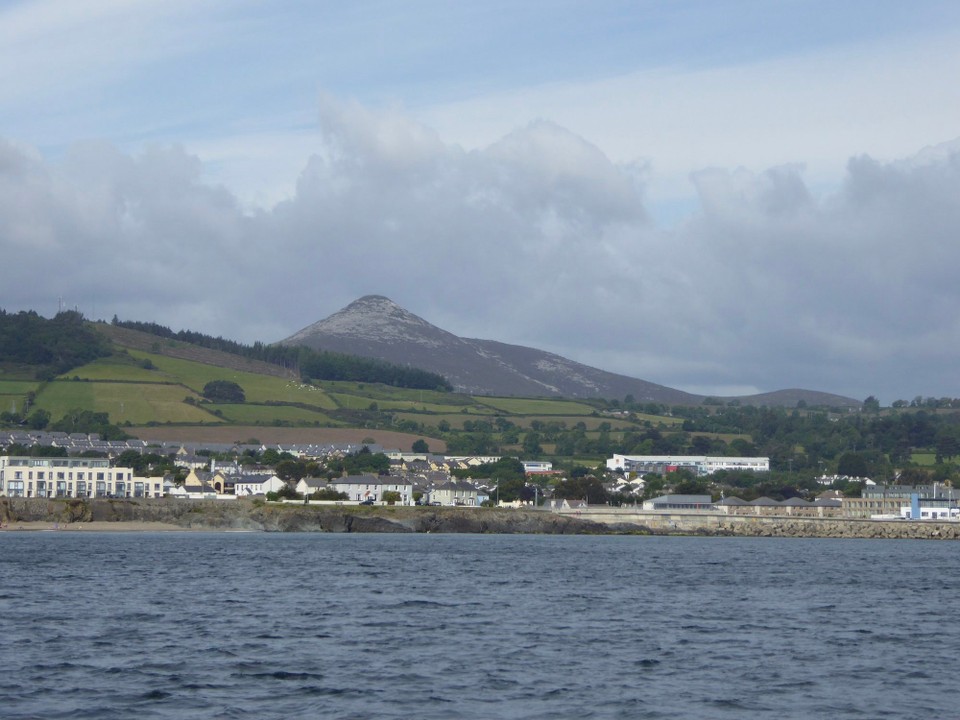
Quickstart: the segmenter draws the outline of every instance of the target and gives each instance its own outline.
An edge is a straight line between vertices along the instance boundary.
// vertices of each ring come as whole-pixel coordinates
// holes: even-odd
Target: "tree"
[[[866,460],[862,454],[854,452],[846,452],[839,458],[837,470],[838,474],[851,477],[867,477],[867,464]]]
[[[608,495],[600,480],[592,475],[584,475],[558,483],[554,489],[554,497],[564,499],[584,499],[590,504],[605,504],[608,500]]]
[[[50,422],[51,416],[49,412],[43,409],[37,409],[27,417],[27,423],[30,428],[36,430],[42,430],[46,428]]]
[[[314,492],[310,497],[311,500],[325,500],[330,501],[345,500],[349,499],[347,493],[337,491],[331,488],[324,488]]]
[[[935,443],[936,453],[936,462],[941,463],[960,454],[960,425],[943,425],[937,430]]]
[[[402,497],[400,492],[396,491],[384,491],[381,500],[390,504],[394,504],[401,501]]]
[[[207,383],[203,388],[202,395],[207,399],[213,402],[236,403],[241,403],[245,402],[245,395],[241,386],[235,382],[227,380],[215,380]]]
[[[422,438],[415,441],[412,445],[412,451],[416,453],[429,453],[429,447],[426,441]]]
[[[880,404],[877,398],[872,395],[864,399],[862,408],[864,412],[870,412],[875,413],[880,411]]]
[[[529,432],[524,436],[523,445],[523,451],[526,455],[535,456],[542,454],[543,450],[540,444],[540,435],[536,432]]]
[[[283,480],[294,480],[298,481],[307,475],[306,467],[304,463],[296,460],[286,459],[277,463],[275,467],[275,471],[278,477]]]

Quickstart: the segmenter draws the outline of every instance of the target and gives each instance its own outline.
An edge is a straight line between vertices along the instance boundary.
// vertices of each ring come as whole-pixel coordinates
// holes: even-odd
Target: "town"
[[[741,516],[759,516],[960,521],[960,490],[945,485],[882,485],[865,478],[858,496],[847,496],[837,489],[825,489],[812,500],[795,497],[779,500],[764,496],[748,501],[733,495],[683,492],[685,482],[692,478],[706,480],[717,471],[769,472],[769,457],[614,455],[592,473],[570,478],[555,470],[552,463],[496,456],[456,456],[385,449],[375,444],[294,444],[279,447],[252,443],[230,444],[149,443],[143,440],[101,440],[97,435],[36,432],[11,432],[0,436],[0,496],[15,498],[81,498],[201,500],[231,501],[256,498],[283,503],[465,507],[505,507],[556,510],[585,509],[593,505],[617,505],[657,512],[707,512]],[[841,479],[823,478],[824,486]],[[654,496],[650,487],[666,490]],[[16,454],[30,447],[33,453]]]

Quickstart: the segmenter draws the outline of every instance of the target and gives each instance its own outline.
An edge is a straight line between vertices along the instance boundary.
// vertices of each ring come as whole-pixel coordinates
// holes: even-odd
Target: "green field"
[[[590,415],[595,412],[595,408],[585,404],[573,401],[536,399],[510,398],[489,397],[475,396],[474,401],[511,414],[522,415]]]
[[[26,395],[0,394],[0,413],[10,412],[11,413],[16,414],[23,410],[23,409],[26,404]]]
[[[342,393],[329,393],[340,408],[351,410],[368,410],[374,402],[379,410],[402,411],[424,411],[430,413],[449,413],[461,409],[458,405],[427,403],[411,400],[380,399],[368,395],[360,396]],[[481,408],[476,408],[474,414],[481,414],[476,411]]]
[[[297,407],[277,405],[235,404],[212,404],[203,406],[215,411],[219,409],[222,413],[225,420],[238,424],[310,424],[337,425],[325,414]]]
[[[316,381],[320,387],[332,394],[343,394],[377,401],[386,400],[413,403],[418,406],[426,404],[433,404],[443,406],[447,408],[457,408],[474,405],[476,401],[472,397],[438,391],[401,388],[378,384],[337,381]]]
[[[926,466],[932,466],[936,464],[936,454],[933,452],[922,452],[916,453],[917,452],[911,454],[911,461],[917,465]]]
[[[57,421],[70,411],[76,409],[89,409],[95,412],[107,412],[111,422],[118,424],[128,422],[135,425],[145,424],[149,422],[200,423],[219,422],[218,418],[200,408],[183,402],[185,397],[193,394],[181,386],[160,384],[114,383],[55,381],[46,385],[36,398],[35,407],[48,411],[53,421]]]
[[[397,413],[395,416],[397,420],[414,422],[436,427],[439,423],[444,421],[448,423],[452,429],[462,430],[464,421],[475,421],[483,419],[490,420],[479,414],[433,414],[427,415],[415,413]]]
[[[22,410],[26,403],[26,399],[27,393],[35,392],[39,385],[37,382],[22,380],[0,380],[0,413],[8,412],[16,413]]]
[[[653,425],[663,424],[666,425],[675,425],[682,424],[683,420],[680,418],[652,415],[640,413],[636,413],[635,416],[639,422],[649,422]]]
[[[323,409],[333,409],[337,407],[333,400],[320,388],[305,385],[293,380],[227,369],[201,363],[137,351],[130,351],[131,356],[150,359],[161,373],[195,391],[201,393],[205,385],[212,380],[229,380],[237,383],[243,388],[247,401],[254,403],[262,403],[270,401],[298,403],[313,405]]]
[[[19,380],[0,380],[0,395],[25,395],[29,392],[35,392],[39,386],[39,383],[35,381]]]
[[[545,424],[550,423],[563,422],[569,430],[582,421],[588,431],[598,430],[600,425],[604,423],[608,424],[612,430],[629,429],[638,429],[637,425],[628,421],[599,416],[560,416],[547,415],[543,416],[526,416],[509,419],[520,427],[529,427],[535,420]]]
[[[68,380],[76,377],[83,380],[152,383],[164,383],[177,382],[177,378],[157,370],[149,370],[144,368],[131,358],[114,356],[99,359],[65,374],[60,379]]]

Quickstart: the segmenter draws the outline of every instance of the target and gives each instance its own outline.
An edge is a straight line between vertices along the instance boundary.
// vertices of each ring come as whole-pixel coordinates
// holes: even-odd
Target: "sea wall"
[[[881,538],[918,539],[960,539],[960,523],[928,521],[877,521],[856,519],[734,516],[704,512],[659,512],[603,507],[557,513],[541,510],[469,508],[362,506],[327,506],[267,503],[255,500],[219,501],[195,501],[175,499],[72,499],[0,498],[0,522],[11,529],[24,522],[42,522],[66,526],[95,522],[161,523],[186,529],[263,531],[270,532],[392,532],[568,534],[633,534],[780,537]]]
[[[960,522],[914,521],[897,520],[883,521],[863,519],[777,516],[742,516],[713,512],[646,511],[628,508],[595,507],[580,511],[563,512],[585,520],[618,528],[634,526],[645,528],[654,534],[683,534],[768,537],[896,538],[903,539],[960,539]]]

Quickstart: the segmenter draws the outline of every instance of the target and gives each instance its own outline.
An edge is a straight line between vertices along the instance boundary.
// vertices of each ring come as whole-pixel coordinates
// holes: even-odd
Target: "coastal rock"
[[[280,532],[398,533],[599,534],[637,534],[772,537],[871,538],[960,540],[960,523],[927,521],[879,521],[831,518],[719,517],[715,515],[611,516],[603,521],[537,510],[377,506],[278,504],[261,500],[193,501],[174,499],[50,499],[0,498],[0,519],[8,528],[19,522],[47,522],[61,527],[82,526],[85,522],[156,523],[187,529]]]

